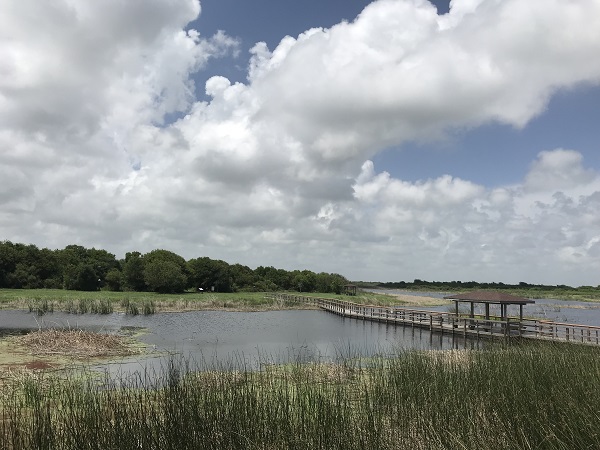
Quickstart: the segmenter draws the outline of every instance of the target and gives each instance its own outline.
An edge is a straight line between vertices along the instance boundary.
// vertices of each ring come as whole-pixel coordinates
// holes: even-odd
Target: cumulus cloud
[[[553,277],[576,277],[576,272],[580,271],[589,277],[600,268],[600,263],[597,257],[600,219],[600,173],[584,169],[580,153],[559,149],[541,153],[533,164],[523,183],[504,188],[490,189],[462,180],[446,176],[424,182],[412,183],[394,179],[385,173],[375,174],[371,162],[365,163],[354,187],[360,210],[370,208],[370,214],[364,226],[387,241],[392,249],[398,253],[398,266],[413,274],[433,272],[440,274],[440,279],[486,279],[491,274],[502,273],[514,282],[524,275],[545,279],[544,272],[549,270]],[[562,184],[538,186],[534,195],[528,189],[532,179],[548,179],[570,171],[587,175]],[[414,257],[432,249],[431,258]]]
[[[0,238],[52,247],[74,243],[105,248],[123,256],[125,251],[168,248],[187,257],[206,255],[235,262],[341,272],[352,278],[397,280],[415,278],[551,281],[578,283],[598,272],[600,179],[576,150],[550,149],[539,154],[522,183],[493,189],[450,175],[411,183],[377,170],[369,160],[380,150],[409,141],[441,139],[449,132],[495,121],[521,128],[544,110],[551,95],[558,90],[600,80],[600,4],[593,0],[566,2],[558,0],[453,0],[449,14],[440,16],[426,0],[378,0],[370,4],[354,21],[283,38],[274,50],[258,42],[251,51],[247,83],[233,83],[219,75],[196,87],[191,78],[213,58],[238,52],[238,43],[223,31],[209,38],[187,26],[201,12],[198,0],[150,0],[143,2],[61,0],[41,4],[32,0],[5,0],[0,10]]]

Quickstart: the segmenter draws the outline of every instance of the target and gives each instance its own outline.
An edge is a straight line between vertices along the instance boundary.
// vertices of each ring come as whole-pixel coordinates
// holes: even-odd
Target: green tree
[[[348,283],[348,280],[344,277],[338,274],[323,273],[316,274],[316,290],[319,292],[323,292],[341,294],[343,290],[343,286]]]
[[[63,285],[65,289],[90,291],[98,289],[103,282],[109,270],[113,268],[118,268],[118,263],[114,255],[104,250],[88,249],[79,245],[69,245],[59,252],[59,259],[63,268]]]
[[[96,274],[94,267],[90,264],[86,263],[81,263],[77,265],[68,265],[65,269],[63,275],[64,288],[68,290],[93,291],[98,290],[101,281]]]
[[[277,289],[295,289],[294,280],[293,281],[294,274],[290,272],[270,266],[268,267],[259,266],[255,271],[256,281],[263,281],[262,285],[269,286],[275,285]]]
[[[128,252],[122,265],[123,267],[123,283],[122,288],[133,291],[143,291],[147,288],[144,275],[144,262],[141,253],[137,252]]]
[[[111,268],[107,273],[105,277],[105,284],[107,288],[111,291],[121,291],[122,280],[123,276],[121,272],[115,268]]]
[[[179,293],[184,291],[186,286],[186,278],[181,268],[181,266],[174,262],[169,260],[162,261],[158,260],[153,260],[145,264],[144,271],[144,276],[147,286],[153,291],[161,293]]]
[[[225,261],[219,260],[213,260],[207,257],[201,257],[188,261],[187,265],[190,276],[190,284],[196,288],[202,288],[206,290],[214,290],[218,292],[231,292],[233,289],[233,277],[229,265]]]
[[[9,284],[9,275],[13,273],[16,267],[17,261],[17,253],[12,242],[8,241],[2,241],[0,244],[0,288],[6,288],[11,287]]]
[[[317,285],[317,277],[315,273],[308,270],[300,271],[293,271],[293,288],[301,292],[315,292]]]
[[[142,257],[144,269],[144,281],[150,290],[163,293],[170,292],[183,292],[188,286],[187,275],[188,271],[188,267],[185,259],[173,252],[165,250],[160,249],[149,252]]]
[[[229,266],[229,271],[231,276],[232,282],[232,290],[235,291],[242,290],[251,291],[255,290],[255,280],[256,282],[254,271],[247,266],[239,264],[234,264]]]

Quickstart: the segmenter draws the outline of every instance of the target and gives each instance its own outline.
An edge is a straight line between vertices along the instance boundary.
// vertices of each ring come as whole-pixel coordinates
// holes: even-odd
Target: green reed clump
[[[76,301],[69,299],[62,303],[62,311],[72,314],[85,314],[89,313],[96,314],[111,314],[114,310],[111,300],[106,298],[98,299],[91,299],[81,298]]]
[[[62,303],[62,310],[66,313],[72,314],[76,314],[77,312],[77,308],[74,301],[71,299],[69,299]]]
[[[138,303],[131,301],[127,298],[121,301],[121,305],[124,309],[126,314],[131,315],[139,315],[140,313],[144,315],[150,315],[155,314],[156,310],[156,306],[154,300],[146,299],[142,300],[141,307]]]
[[[0,401],[0,449],[308,449],[433,449],[600,448],[600,437],[597,421],[600,416],[600,349],[575,345],[525,344],[472,351],[401,351],[393,358],[349,358],[338,364],[302,364],[298,362],[283,366],[267,366],[261,371],[251,371],[238,361],[217,365],[200,367],[184,359],[171,359],[160,373],[144,373],[135,378],[99,381],[79,374],[62,379],[52,378],[7,391]]]
[[[35,298],[28,301],[28,309],[30,313],[35,312],[39,316],[54,312],[54,303],[45,298],[41,299],[39,298]]]
[[[130,302],[127,306],[125,312],[130,315],[139,315],[139,308],[137,304],[138,303]]]
[[[78,300],[77,309],[77,313],[80,314],[85,314],[89,312],[91,308],[91,300],[85,298],[81,298]]]
[[[113,307],[112,302],[106,298],[102,298],[91,302],[90,311],[95,314],[111,314],[113,311]]]
[[[144,300],[142,306],[142,313],[145,315],[151,315],[155,313],[155,302],[152,300]]]

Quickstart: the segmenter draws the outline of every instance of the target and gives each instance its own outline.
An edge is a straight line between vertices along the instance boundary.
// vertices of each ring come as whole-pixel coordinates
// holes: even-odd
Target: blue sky
[[[4,0],[0,10],[0,239],[52,248],[75,244],[106,249],[121,257],[128,251],[171,250],[187,258],[206,256],[237,263],[340,273],[354,280],[469,280],[581,285],[600,284],[600,130],[600,3],[596,0],[456,0],[431,3],[425,0],[328,1],[164,0],[90,2],[83,0]]]
[[[490,186],[517,182],[523,178],[530,163],[540,151],[556,148],[576,149],[584,154],[586,165],[600,169],[600,151],[597,144],[600,140],[600,129],[598,119],[600,115],[600,87],[587,85],[555,93],[544,112],[522,129],[494,123],[473,129],[455,130],[446,139],[425,143],[408,143],[382,151],[373,158],[376,167],[404,180],[416,181],[448,174],[472,180]],[[199,86],[203,86],[206,79],[214,75],[224,75],[232,81],[246,82],[249,49],[257,42],[264,41],[271,48],[275,48],[285,35],[294,37],[313,27],[330,27],[343,20],[352,21],[371,2],[367,0],[312,0],[301,2],[293,0],[272,1],[264,0],[250,2],[242,0],[203,0],[202,12],[198,19],[190,23],[189,27],[210,35],[221,29],[240,40],[240,53],[236,56],[217,60],[194,77]],[[432,1],[440,14],[448,13],[450,0]]]
[[[403,179],[413,181],[450,174],[492,187],[519,182],[525,175],[530,162],[534,160],[539,152],[555,148],[576,149],[583,154],[586,166],[600,169],[600,130],[598,119],[600,115],[600,87],[583,86],[569,91],[557,93],[550,101],[546,110],[523,128],[492,123],[473,129],[456,131],[446,140],[425,144],[407,145],[386,150],[376,156],[373,161],[377,167]]]

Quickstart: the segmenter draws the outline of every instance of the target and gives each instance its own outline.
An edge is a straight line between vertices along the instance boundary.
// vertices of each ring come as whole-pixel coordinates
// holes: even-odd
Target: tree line
[[[101,249],[88,248],[78,245],[69,245],[62,249],[52,250],[38,247],[32,244],[13,243],[9,241],[0,241],[0,288],[27,289],[41,288],[92,291],[103,289],[114,291],[143,291],[165,293],[178,293],[190,290],[223,292],[293,290],[301,292],[324,292],[341,293],[348,280],[341,275],[332,273],[316,273],[309,270],[287,270],[261,266],[253,270],[247,266],[204,257],[187,260],[171,251],[159,249],[143,254],[136,251],[126,253],[125,258],[117,259],[115,255]]]
[[[533,284],[521,281],[517,284],[509,284],[501,282],[452,281],[431,281],[416,279],[414,281],[378,282],[367,282],[361,281],[355,282],[359,287],[372,288],[395,289],[404,289],[427,290],[425,289],[440,290],[475,289],[507,290],[530,289],[551,289],[574,290],[577,288],[562,284],[558,285],[553,285]],[[580,286],[580,288],[595,288],[591,286]]]

